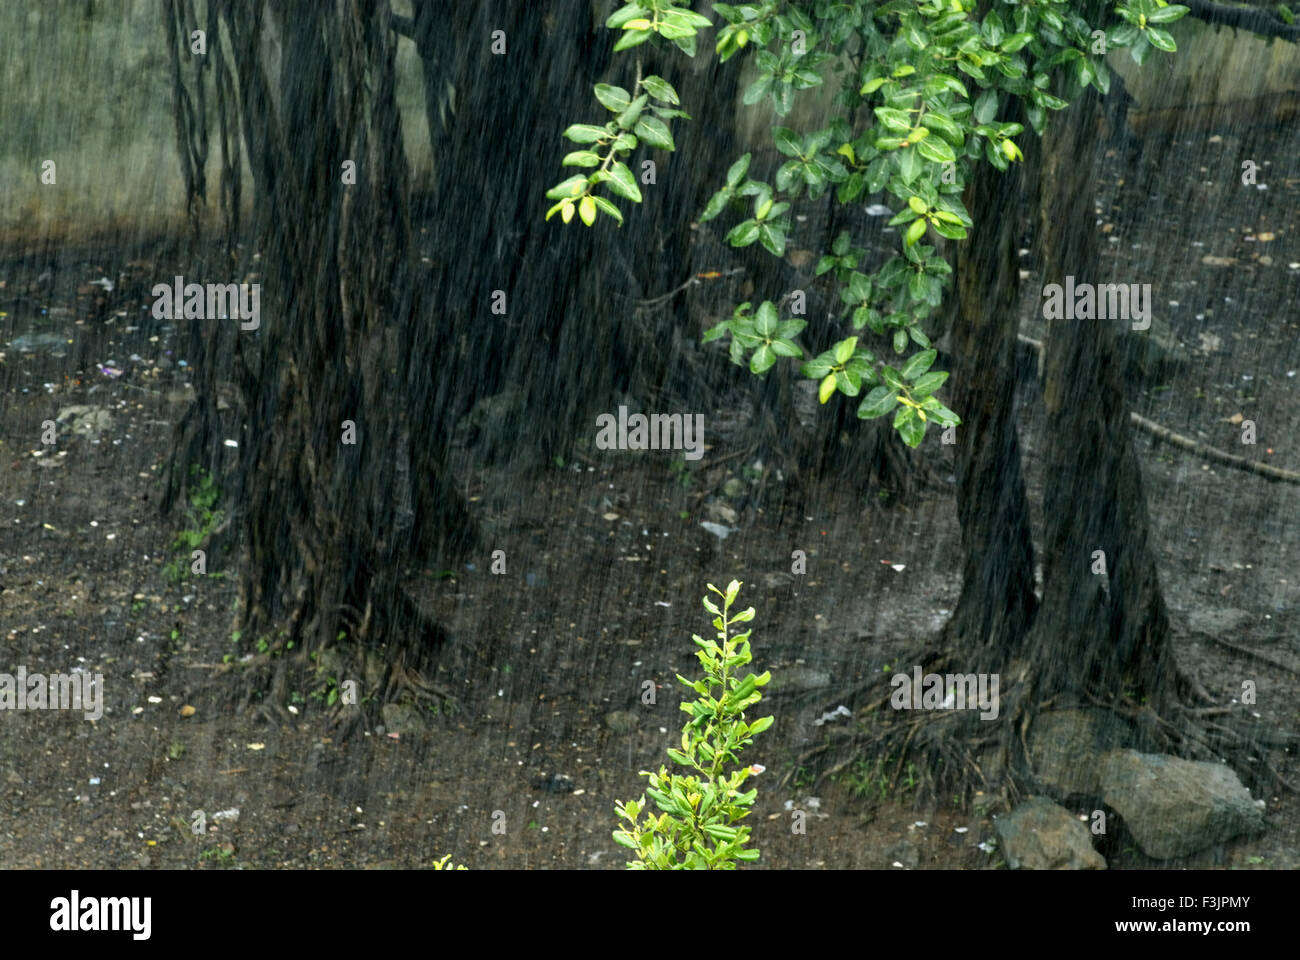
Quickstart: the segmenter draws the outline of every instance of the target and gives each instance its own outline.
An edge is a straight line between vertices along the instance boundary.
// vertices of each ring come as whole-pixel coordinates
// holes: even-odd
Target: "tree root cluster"
[[[1243,706],[1217,706],[1195,678],[1179,673],[1172,702],[1161,711],[1126,697],[1105,697],[1087,693],[1076,703],[1036,701],[1033,665],[1017,664],[1003,680],[999,718],[990,722],[981,721],[977,710],[896,709],[890,704],[894,691],[889,672],[839,692],[834,702],[865,701],[854,710],[855,729],[849,736],[830,737],[798,754],[780,782],[783,787],[804,771],[813,770],[813,780],[795,784],[815,788],[829,777],[874,800],[908,793],[919,806],[950,800],[964,809],[975,799],[986,809],[1011,809],[1027,796],[1053,793],[1036,778],[1028,738],[1036,718],[1049,709],[1094,708],[1108,711],[1125,721],[1133,748],[1145,753],[1164,753],[1190,760],[1231,763],[1245,785],[1258,792],[1300,791],[1300,787],[1283,776],[1266,748],[1290,749],[1300,745],[1300,736],[1264,730]],[[924,664],[924,673],[944,674],[953,658],[951,649],[901,658],[898,662]]]

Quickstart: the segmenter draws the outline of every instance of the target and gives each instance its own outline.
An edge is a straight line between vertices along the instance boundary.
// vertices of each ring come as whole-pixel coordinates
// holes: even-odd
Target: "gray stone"
[[[1191,358],[1189,352],[1184,348],[1170,325],[1152,316],[1148,330],[1137,331],[1132,329],[1131,322],[1126,322],[1119,335],[1119,349],[1131,375],[1143,378],[1163,378],[1179,372],[1186,367]]]
[[[1009,814],[997,820],[995,826],[1001,848],[1011,869],[1060,870],[1085,869],[1106,869],[1105,859],[1092,846],[1090,833],[1084,824],[1063,808],[1042,796],[1023,803]]]
[[[1036,776],[1055,798],[1062,799],[1072,794],[1100,795],[1100,782],[1098,776],[1098,757],[1105,751],[1122,745],[1121,721],[1104,710],[1062,710],[1043,713],[1036,718],[1029,739],[1030,756]]]
[[[1104,801],[1119,813],[1143,852],[1157,860],[1185,856],[1245,834],[1264,830],[1263,814],[1233,771],[1223,764],[1190,761],[1160,754],[1142,754],[1132,750],[1112,750],[1103,755],[1099,771]]]
[[[86,436],[96,436],[111,429],[113,424],[113,417],[106,408],[89,405],[72,405],[60,409],[56,418],[57,422],[70,424],[71,431],[75,434]]]
[[[605,715],[604,722],[607,728],[615,734],[627,734],[636,728],[641,720],[635,713],[621,711],[614,711]]]
[[[381,710],[381,715],[387,732],[403,734],[415,734],[423,731],[425,727],[424,720],[417,706],[409,703],[386,703]]]

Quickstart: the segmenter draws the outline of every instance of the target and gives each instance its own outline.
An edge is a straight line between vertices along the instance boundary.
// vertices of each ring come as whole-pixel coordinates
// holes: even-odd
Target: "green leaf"
[[[961,421],[959,417],[931,395],[922,402],[922,407],[927,411],[930,419],[944,426],[953,426],[960,425]]]
[[[771,349],[776,355],[785,357],[800,358],[803,356],[802,350],[795,344],[791,341],[786,339],[773,339],[770,345]]]
[[[864,419],[874,419],[889,413],[898,403],[896,390],[888,386],[879,386],[870,391],[866,396],[859,407],[857,417]]]
[[[888,160],[884,157],[878,157],[869,164],[866,171],[867,180],[866,187],[868,193],[875,194],[883,188],[889,177],[890,169]]]
[[[800,368],[801,375],[810,379],[819,380],[827,376],[834,363],[833,358],[828,352],[802,364]]]
[[[573,124],[564,131],[563,136],[577,143],[591,143],[610,136],[604,127],[586,124]]]
[[[1190,8],[1184,6],[1171,4],[1167,6],[1159,7],[1146,15],[1148,23],[1162,23],[1171,22],[1180,19],[1188,13]]]
[[[614,52],[619,52],[644,43],[650,39],[653,34],[652,30],[627,30],[622,33],[620,37],[613,47]]]
[[[777,126],[772,129],[773,140],[779,152],[787,156],[796,157],[801,155],[802,149],[802,138],[794,131],[788,128]]]
[[[945,371],[935,371],[926,373],[918,377],[912,385],[911,390],[914,399],[920,400],[929,396],[947,380],[949,373]]]
[[[746,153],[745,155],[733,163],[728,170],[726,176],[726,183],[728,187],[733,188],[737,186],[744,177],[748,169],[752,154]]]
[[[546,198],[555,200],[575,197],[581,194],[586,188],[589,181],[587,176],[581,175],[575,175],[570,177],[548,190],[546,194]]]
[[[1021,32],[1009,35],[1001,45],[1000,49],[1007,54],[1013,54],[1020,50],[1033,39],[1033,34],[1028,32]],[[987,122],[985,119],[980,122]]]
[[[818,393],[820,403],[825,404],[835,391],[836,383],[836,378],[834,374],[829,374],[821,382]]]
[[[561,162],[563,166],[593,167],[599,165],[601,161],[601,157],[596,153],[592,151],[574,151],[566,155]]]
[[[759,237],[760,225],[754,219],[748,219],[736,225],[728,234],[726,238],[727,242],[734,247],[741,247],[752,245]]]
[[[617,118],[618,125],[625,130],[632,129],[637,121],[648,100],[648,95],[642,94],[631,101]]]
[[[848,287],[848,302],[852,304],[863,303],[871,298],[872,292],[872,286],[869,276],[854,270],[850,275]]]
[[[623,162],[615,162],[610,169],[610,176],[609,183],[614,191],[635,202],[641,202],[642,196],[631,172]]]
[[[652,146],[671,151],[675,149],[675,144],[667,125],[655,117],[643,116],[636,124],[634,128],[635,133],[645,142]]]
[[[1150,44],[1160,50],[1171,53],[1176,52],[1176,44],[1171,34],[1164,30],[1149,26],[1145,32],[1145,35]]]
[[[743,104],[752,105],[760,101],[771,91],[775,78],[769,74],[761,77],[748,87],[743,97]]]
[[[837,192],[837,199],[842,204],[850,203],[861,195],[867,184],[865,172],[860,171],[853,171],[845,182],[840,185]]]
[[[597,100],[610,111],[619,113],[626,109],[631,101],[631,95],[623,88],[602,83],[595,86],[594,90]]]
[[[620,227],[624,221],[623,215],[614,204],[607,199],[603,197],[593,195],[591,198],[600,210],[615,219],[616,222]]]
[[[725,334],[730,332],[731,320],[724,320],[705,331],[701,338],[701,344],[708,343],[720,338]]]
[[[700,217],[700,222],[706,222],[716,217],[726,206],[731,197],[730,189],[724,188],[713,195]]]
[[[906,380],[914,380],[930,368],[937,356],[937,351],[931,349],[914,354],[900,369],[900,375]]]
[[[776,306],[771,301],[763,301],[757,310],[754,317],[754,330],[761,337],[767,338],[774,335],[778,326],[778,316]]]
[[[631,3],[618,10],[606,20],[605,26],[610,29],[619,29],[625,23],[634,19],[644,18],[650,13],[650,9],[638,3]]]
[[[888,130],[902,134],[911,130],[912,126],[911,116],[906,110],[878,106],[875,110],[875,115],[882,125]]]
[[[854,336],[846,339],[835,345],[834,350],[834,356],[836,363],[841,364],[847,363],[852,356],[857,344],[858,338]]]
[[[656,100],[677,105],[681,104],[679,98],[674,88],[667,81],[660,77],[652,75],[643,79],[642,84]]]
[[[759,239],[761,243],[769,252],[778,257],[783,256],[786,241],[786,237],[783,231],[771,224],[765,223],[759,226]]]
[[[916,143],[916,149],[922,157],[937,163],[956,162],[956,155],[951,146],[941,138],[928,137]]]
[[[905,242],[909,246],[914,244],[923,237],[926,231],[927,221],[923,218],[918,218],[909,228],[906,234]]]
[[[912,408],[905,407],[895,419],[894,426],[899,432],[902,439],[910,447],[914,448],[918,446],[923,438],[926,431],[926,423],[918,418]]]
[[[904,183],[910,185],[921,173],[923,166],[923,160],[917,153],[915,147],[900,150],[897,154],[899,173]]]

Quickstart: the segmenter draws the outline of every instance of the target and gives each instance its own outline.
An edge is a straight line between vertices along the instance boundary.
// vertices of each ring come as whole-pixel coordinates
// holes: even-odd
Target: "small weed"
[[[186,748],[184,744],[179,742],[172,742],[168,748],[168,757],[172,760],[179,760],[184,755]]]
[[[184,581],[190,574],[190,564],[193,551],[200,548],[225,519],[225,512],[215,507],[222,493],[214,484],[210,473],[193,464],[190,471],[192,481],[188,494],[187,516],[191,526],[178,532],[172,543],[172,550],[178,554],[164,568],[164,574],[170,579],[177,582]]]
[[[669,467],[670,474],[677,483],[684,489],[689,489],[692,481],[692,475],[687,467],[685,457],[681,456],[673,459]]]

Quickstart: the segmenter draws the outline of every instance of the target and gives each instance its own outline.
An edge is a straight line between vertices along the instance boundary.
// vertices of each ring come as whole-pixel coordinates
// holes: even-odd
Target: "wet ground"
[[[0,265],[0,405],[0,658],[53,672],[78,668],[105,675],[109,708],[94,724],[67,712],[8,712],[0,718],[0,867],[423,867],[445,853],[473,868],[618,868],[624,857],[611,838],[614,801],[641,795],[640,769],[657,768],[681,734],[674,673],[695,674],[690,635],[710,629],[699,604],[706,581],[746,580],[742,601],[755,606],[754,665],[784,679],[766,704],[778,721],[745,755],[766,766],[753,819],[761,866],[783,868],[1002,869],[989,808],[915,807],[906,785],[884,792],[858,768],[812,785],[813,770],[790,770],[790,758],[850,721],[812,722],[839,706],[831,690],[878,671],[942,625],[958,594],[958,531],[952,494],[933,489],[914,506],[872,510],[834,481],[808,493],[799,518],[775,519],[782,482],[716,437],[698,464],[657,452],[577,455],[522,482],[503,467],[466,471],[463,481],[491,542],[512,558],[506,576],[487,573],[488,558],[449,573],[434,562],[411,585],[461,639],[490,638],[493,658],[470,660],[455,682],[456,706],[434,715],[387,714],[385,723],[338,743],[324,731],[324,681],[293,690],[294,723],[274,728],[232,711],[213,690],[213,671],[256,652],[257,638],[231,638],[232,584],[219,557],[205,579],[175,579],[177,517],[161,523],[155,509],[172,427],[193,396],[174,332],[90,281],[116,277],[142,256],[169,277],[166,251],[62,251],[50,272],[34,259]],[[1259,423],[1260,443],[1243,454],[1298,471],[1296,371],[1300,368],[1300,180],[1263,168],[1268,191],[1242,188],[1232,173],[1246,144],[1200,137],[1182,149],[1206,181],[1166,187],[1156,155],[1125,175],[1110,161],[1099,216],[1117,279],[1153,283],[1156,305],[1192,359],[1178,374],[1133,389],[1135,411],[1214,447],[1241,453],[1238,413]],[[1300,489],[1217,466],[1138,434],[1159,565],[1181,661],[1226,705],[1246,678],[1258,681],[1261,726],[1300,730],[1300,577],[1293,571]],[[1122,841],[1109,859],[1111,868],[1206,866],[1251,869],[1300,867],[1300,804],[1286,794],[1265,796],[1269,832],[1186,860],[1153,863]],[[1024,389],[1020,421],[1032,502],[1040,505],[1042,425],[1032,388]],[[1042,282],[1026,256],[1026,320]],[[1245,659],[1217,638],[1291,666],[1283,670]],[[62,417],[58,446],[41,446],[42,421]],[[808,551],[809,575],[788,576],[791,549]],[[926,441],[937,476],[952,474],[944,448]],[[722,542],[699,526],[703,521],[739,528]],[[1274,753],[1283,775],[1300,782],[1296,759]],[[807,833],[791,834],[790,809],[807,811]],[[645,679],[660,685],[654,707],[638,700]],[[1162,190],[1159,218],[1145,215],[1151,193]]]

